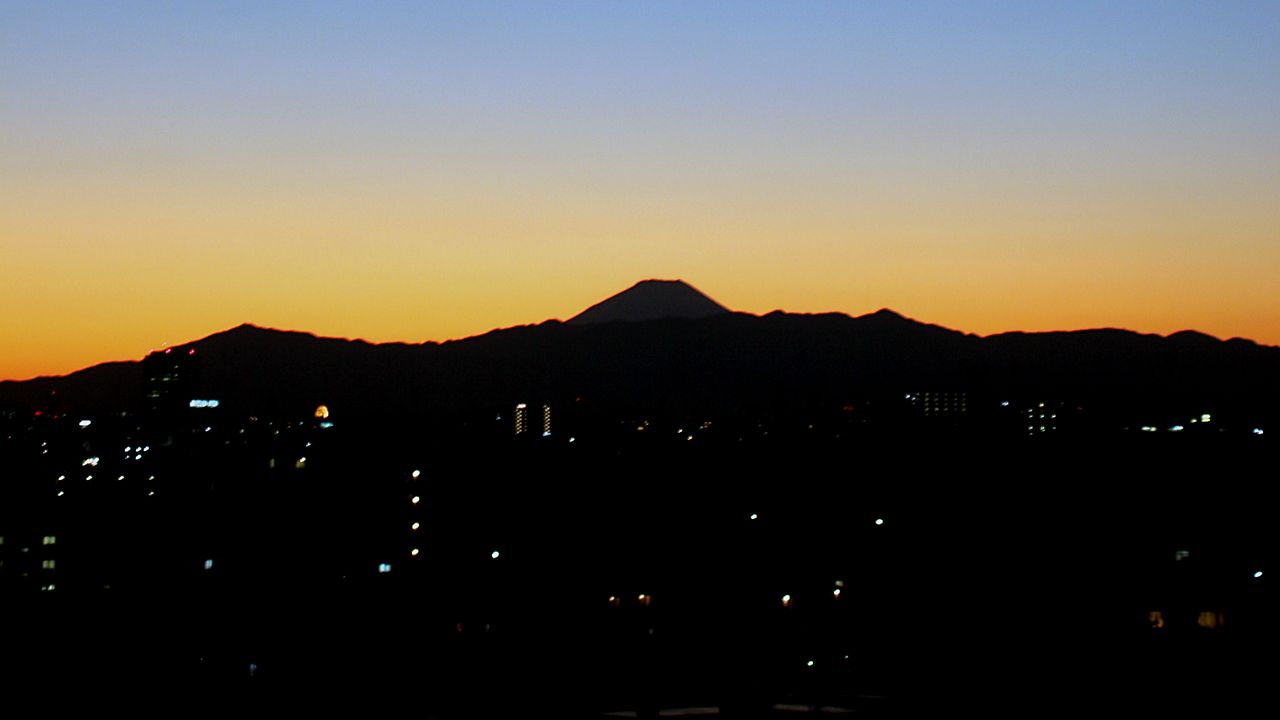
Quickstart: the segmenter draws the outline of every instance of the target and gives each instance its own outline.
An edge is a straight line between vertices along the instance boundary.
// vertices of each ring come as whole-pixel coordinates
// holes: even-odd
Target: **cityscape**
[[[1277,509],[1272,496],[1280,436],[1280,2],[906,0],[677,2],[248,0],[137,2],[0,2],[0,714],[339,715],[465,720],[676,718],[1159,716],[1262,717],[1277,714]]]
[[[806,323],[813,317],[731,313],[683,282],[645,281],[560,325],[514,328],[456,343],[472,368],[499,368],[513,384],[484,372],[471,382],[502,388],[490,396],[450,376],[457,394],[396,404],[380,399],[412,390],[356,361],[326,383],[359,389],[373,404],[349,413],[309,384],[303,366],[327,367],[324,355],[270,347],[275,342],[329,342],[340,352],[393,353],[400,372],[415,373],[404,346],[378,346],[249,328],[248,347],[199,340],[154,351],[105,388],[78,385],[72,376],[1,385],[4,483],[0,517],[0,589],[24,622],[6,646],[9,677],[106,678],[123,688],[160,684],[281,698],[322,685],[345,697],[413,698],[441,716],[524,713],[543,706],[580,716],[677,710],[745,716],[815,710],[901,716],[961,693],[999,692],[999,704],[1073,689],[1080,703],[1119,697],[1157,707],[1263,699],[1274,634],[1264,575],[1274,560],[1274,507],[1264,501],[1276,384],[1254,386],[1247,362],[1231,360],[1247,393],[1224,381],[1199,387],[1183,373],[1202,367],[1177,337],[1151,338],[1172,382],[1109,398],[1061,373],[996,389],[979,378],[940,386],[926,363],[907,372],[902,386],[822,383],[823,394],[789,371],[776,378],[754,350],[696,361],[731,380],[718,387],[641,359],[641,368],[591,361],[607,379],[581,377],[569,358],[527,374],[528,354],[496,343],[501,336],[573,329],[580,348],[591,334],[637,335],[659,355],[700,356],[693,336],[719,339],[714,323]],[[233,349],[274,383],[272,363],[284,363],[300,396],[259,396],[251,372],[215,375],[219,353]],[[882,312],[907,355],[943,330]],[[642,394],[574,394],[559,373],[593,390],[626,377]],[[1248,344],[1260,377],[1278,377],[1280,350]],[[1227,342],[1191,340],[1211,356],[1242,349]],[[1192,670],[1201,680],[1173,691],[1163,678]],[[542,359],[558,356],[555,337],[535,339]],[[1107,368],[1115,359],[1090,349],[1084,363]],[[883,331],[855,325],[853,344]],[[1070,349],[1070,339],[1019,337]],[[854,381],[867,369],[853,363],[841,371]],[[878,356],[899,353],[881,338]],[[779,334],[804,347],[796,329]],[[738,380],[743,363],[758,377]],[[447,376],[447,362],[425,360]]]

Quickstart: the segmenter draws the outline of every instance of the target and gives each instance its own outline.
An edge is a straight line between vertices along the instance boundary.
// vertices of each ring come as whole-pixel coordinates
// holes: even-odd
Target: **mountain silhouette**
[[[574,406],[584,418],[728,416],[747,417],[806,417],[844,407],[891,408],[916,391],[961,392],[990,406],[1001,400],[1066,402],[1117,422],[1181,416],[1187,412],[1226,413],[1255,423],[1275,417],[1280,398],[1280,348],[1183,331],[1166,337],[1113,329],[976,336],[912,320],[887,309],[866,315],[771,313],[761,316],[729,311],[681,281],[644,281],[569,320],[514,327],[449,342],[375,344],[243,325],[176,348],[200,358],[194,397],[218,398],[229,413],[299,415],[325,403],[348,419],[454,427],[493,418],[520,401]],[[142,404],[145,380],[141,362],[106,363],[62,377],[0,383],[0,410],[98,413],[137,410]]]
[[[672,318],[699,319],[730,312],[729,310],[695,288],[680,280],[663,280],[651,279],[642,281],[628,289],[592,306],[570,319],[567,323],[577,325],[620,321],[635,322]]]

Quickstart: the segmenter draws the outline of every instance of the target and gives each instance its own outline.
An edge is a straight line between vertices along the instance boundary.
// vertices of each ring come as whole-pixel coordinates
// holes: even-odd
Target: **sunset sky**
[[[594,2],[0,2],[0,379],[59,374],[247,323],[373,340],[442,340],[576,313],[643,278],[683,278],[734,310],[867,313],[886,306],[918,319],[976,333],[1112,326],[1162,334],[1186,328],[1280,343],[1280,2]]]

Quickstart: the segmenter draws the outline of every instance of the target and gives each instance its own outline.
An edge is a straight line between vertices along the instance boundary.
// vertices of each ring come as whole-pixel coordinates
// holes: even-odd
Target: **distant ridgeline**
[[[1005,334],[983,338],[913,321],[886,310],[859,317],[773,313],[760,317],[730,311],[681,281],[645,281],[569,319],[500,330],[462,340],[417,345],[340,340],[245,325],[170,349],[145,363],[107,363],[63,377],[0,383],[0,409],[15,418],[154,413],[164,406],[169,420],[202,422],[208,413],[182,410],[193,400],[217,399],[221,417],[302,418],[324,403],[349,423],[424,427],[447,434],[482,435],[500,415],[507,435],[514,433],[514,407],[520,403],[550,406],[559,426],[588,434],[632,420],[684,424],[685,420],[829,435],[917,428],[1005,433],[1198,431],[1205,415],[1215,431],[1251,432],[1275,425],[1280,399],[1280,349],[1238,339],[1222,341],[1190,331],[1163,337],[1120,330]]]

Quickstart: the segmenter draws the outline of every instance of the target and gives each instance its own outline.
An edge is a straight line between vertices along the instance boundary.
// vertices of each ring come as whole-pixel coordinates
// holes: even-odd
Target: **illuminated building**
[[[518,403],[515,409],[515,424],[514,431],[516,435],[522,435],[528,432],[529,427],[528,418],[528,409],[526,403]]]
[[[191,399],[198,375],[198,357],[194,348],[168,348],[149,354],[143,361],[145,392],[148,406],[153,412],[164,413],[175,413],[180,409],[188,406]]]
[[[542,407],[542,435],[548,438],[551,434],[551,409],[549,405],[544,404]]]

